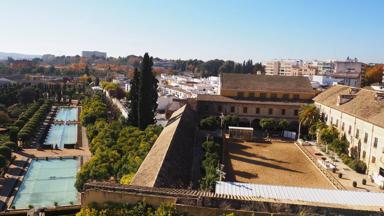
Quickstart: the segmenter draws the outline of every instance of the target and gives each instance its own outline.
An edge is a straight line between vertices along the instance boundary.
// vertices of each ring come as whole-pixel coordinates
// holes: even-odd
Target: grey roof
[[[322,204],[331,204],[336,206],[352,208],[369,207],[377,207],[379,208],[384,206],[384,193],[354,191],[322,189],[296,187],[286,186],[268,185],[232,182],[223,182],[217,181],[215,193],[220,194],[255,197],[262,198],[284,200],[298,201]]]

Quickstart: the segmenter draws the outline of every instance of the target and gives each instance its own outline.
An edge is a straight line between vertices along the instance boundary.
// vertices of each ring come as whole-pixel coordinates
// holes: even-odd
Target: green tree
[[[2,155],[6,160],[10,161],[12,157],[12,151],[9,147],[5,146],[0,146],[0,155]]]
[[[289,124],[289,122],[285,119],[281,119],[278,123],[278,128],[281,130],[286,130],[288,128]]]
[[[23,104],[27,104],[33,102],[37,96],[36,91],[33,87],[26,87],[22,89],[21,89],[17,97],[18,97],[19,102]]]
[[[319,111],[314,104],[309,104],[301,107],[299,113],[299,119],[303,126],[310,126],[316,123],[320,119],[320,115]]]
[[[154,75],[152,69],[153,64],[152,57],[149,57],[148,53],[145,53],[141,65],[140,82],[139,86],[138,109],[138,124],[139,128],[143,130],[149,125],[155,123],[155,115],[157,107],[157,97],[158,99],[157,90],[157,80]]]
[[[129,94],[128,99],[130,102],[130,106],[129,104],[130,109],[128,117],[128,123],[133,126],[138,126],[138,104],[139,96],[138,94],[139,90],[140,74],[137,68],[135,68],[134,73],[134,75],[131,81],[130,82],[130,90]]]
[[[8,114],[6,112],[2,111],[0,111],[0,126],[3,125],[7,124],[10,120]]]
[[[200,128],[203,130],[212,130],[210,131],[218,129],[220,125],[218,124],[220,124],[217,118],[213,116],[210,116],[205,118],[200,121]]]
[[[269,118],[265,118],[267,119],[261,119],[260,122],[260,127],[268,132],[271,130],[272,130],[276,127],[276,123],[273,119]]]
[[[8,161],[7,160],[4,156],[0,155],[0,169],[4,169],[7,165]]]

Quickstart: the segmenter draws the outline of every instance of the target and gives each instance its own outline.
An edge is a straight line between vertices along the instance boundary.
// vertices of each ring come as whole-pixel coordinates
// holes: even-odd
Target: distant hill
[[[28,54],[12,53],[0,52],[0,60],[5,60],[9,58],[7,57],[10,57],[16,60],[20,60],[24,59],[26,60],[30,60],[34,58],[41,58],[41,55],[32,55]]]

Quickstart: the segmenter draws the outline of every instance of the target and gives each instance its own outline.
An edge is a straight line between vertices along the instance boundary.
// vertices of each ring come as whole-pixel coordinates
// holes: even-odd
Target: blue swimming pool
[[[56,121],[65,121],[63,122],[70,121],[77,121],[78,119],[78,108],[76,107],[60,107],[56,115],[55,120]]]
[[[54,148],[63,149],[65,145],[73,145],[77,143],[77,139],[78,125],[76,124],[67,125],[67,124],[60,125],[52,124],[48,132],[48,134],[44,143],[44,145],[50,145]]]
[[[35,207],[43,207],[54,206],[55,201],[60,205],[78,204],[79,202],[77,195],[77,191],[74,185],[76,177],[76,173],[78,168],[78,159],[49,159],[48,161],[44,160],[34,160],[30,166],[26,175],[19,189],[13,202],[13,206],[18,209],[28,208],[29,204]]]

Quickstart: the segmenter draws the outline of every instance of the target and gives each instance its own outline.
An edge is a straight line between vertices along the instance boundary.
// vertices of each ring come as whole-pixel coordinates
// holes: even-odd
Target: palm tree
[[[309,104],[301,107],[299,113],[299,120],[302,124],[306,126],[310,126],[317,122],[320,118],[320,114],[319,111],[314,104]]]
[[[303,124],[305,126],[309,126],[309,127],[319,121],[320,117],[320,115],[319,111],[314,104],[309,104],[301,107],[299,113],[299,131],[298,138],[300,138],[301,125]]]

